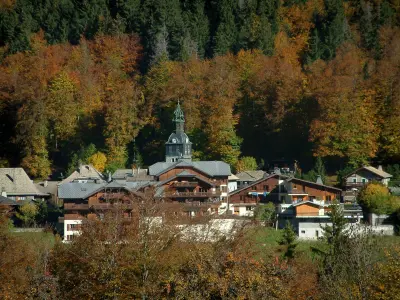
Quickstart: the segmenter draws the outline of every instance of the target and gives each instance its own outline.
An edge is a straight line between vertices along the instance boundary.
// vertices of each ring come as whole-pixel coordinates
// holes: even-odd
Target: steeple
[[[182,160],[186,160],[191,161],[192,157],[191,153],[192,151],[192,144],[189,140],[188,136],[184,133],[184,122],[185,124],[184,114],[180,106],[179,99],[177,106],[174,112],[174,118],[171,120],[176,123],[176,132],[171,134],[166,144],[166,162],[176,162]]]
[[[184,114],[180,106],[180,103],[178,99],[178,103],[176,108],[174,112],[174,115],[173,122],[177,123],[176,124],[176,132],[184,132],[184,122],[185,124]]]

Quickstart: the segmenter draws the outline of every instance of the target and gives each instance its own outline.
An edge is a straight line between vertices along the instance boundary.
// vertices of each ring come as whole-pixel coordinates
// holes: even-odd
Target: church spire
[[[180,103],[178,99],[178,103],[176,108],[174,112],[174,115],[173,122],[177,123],[176,124],[176,132],[184,132],[184,122],[185,124],[184,114],[180,106]]]

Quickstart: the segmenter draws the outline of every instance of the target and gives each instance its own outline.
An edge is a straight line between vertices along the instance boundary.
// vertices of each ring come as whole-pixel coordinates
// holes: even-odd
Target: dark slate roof
[[[175,133],[172,133],[169,137],[167,142],[165,143],[167,144],[192,144],[189,140],[188,136],[183,132],[179,132]],[[174,139],[177,141],[174,143],[172,142],[173,138]]]
[[[229,164],[221,161],[197,161],[193,162],[189,161],[180,161],[178,162],[159,162],[154,164],[149,167],[149,175],[158,176],[171,169],[179,167],[191,167],[200,171],[210,176],[227,176],[231,175],[231,170]]]
[[[189,172],[185,170],[186,171],[183,171],[176,175],[178,177],[185,177],[189,176],[192,177],[196,176],[196,175]]]
[[[20,205],[20,204],[16,202],[16,201],[3,196],[0,196],[0,205],[4,205],[11,206]]]
[[[101,189],[105,186],[105,183],[87,183],[72,182],[68,183],[65,183],[59,186],[58,191],[58,197],[61,199],[84,199],[91,196],[93,194],[97,191]]]
[[[26,173],[23,168],[0,168],[0,191],[5,191],[9,195],[17,196],[18,195],[29,195],[46,196],[47,194],[40,192]]]
[[[115,179],[123,179],[133,177],[131,178],[140,177],[144,176],[143,177],[147,176],[147,169],[118,169],[113,173],[112,178]]]
[[[44,185],[46,185],[45,182],[42,181],[42,182],[35,183],[36,188],[41,192],[47,194],[55,195],[57,192],[58,186],[60,182],[61,181],[47,181],[47,186]]]

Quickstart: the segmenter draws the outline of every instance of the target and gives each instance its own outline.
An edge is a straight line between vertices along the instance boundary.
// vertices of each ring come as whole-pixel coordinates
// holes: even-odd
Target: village
[[[1,207],[10,212],[17,225],[26,227],[29,223],[21,224],[15,216],[27,202],[39,205],[44,202],[46,206],[56,208],[59,212],[57,220],[42,220],[42,224],[46,223],[54,227],[54,232],[61,236],[64,242],[72,241],[79,234],[85,219],[96,218],[100,220],[120,204],[128,204],[124,207],[123,216],[127,222],[133,218],[132,208],[129,204],[132,195],[143,195],[148,192],[156,199],[161,199],[173,212],[184,220],[191,220],[194,224],[204,216],[220,220],[220,224],[234,224],[235,220],[241,222],[258,220],[276,229],[283,229],[287,222],[291,223],[299,239],[315,240],[324,236],[324,226],[331,225],[330,213],[332,204],[340,207],[349,224],[362,224],[378,234],[389,235],[395,234],[395,226],[388,215],[365,211],[357,202],[357,195],[362,188],[370,183],[375,182],[387,187],[392,176],[380,167],[364,166],[354,170],[345,176],[340,187],[326,185],[320,176],[313,182],[295,177],[295,165],[277,163],[268,170],[250,170],[232,174],[230,165],[221,161],[192,161],[192,144],[185,132],[185,115],[178,102],[173,119],[177,127],[165,143],[165,161],[155,163],[146,168],[134,164],[131,169],[117,169],[113,174],[109,173],[103,174],[89,164],[80,164],[73,173],[59,181],[46,180],[34,183],[22,168],[0,168]],[[259,218],[267,210],[269,214],[268,218]],[[395,195],[399,188],[390,188]]]

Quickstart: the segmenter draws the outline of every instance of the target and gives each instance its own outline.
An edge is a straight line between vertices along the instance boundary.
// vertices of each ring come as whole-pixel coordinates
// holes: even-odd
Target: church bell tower
[[[185,121],[183,112],[178,101],[177,107],[174,112],[174,116],[173,121],[176,125],[176,129],[174,133],[171,134],[166,144],[166,162],[188,161],[192,161],[192,144],[189,140],[188,136],[184,133],[184,125]]]

